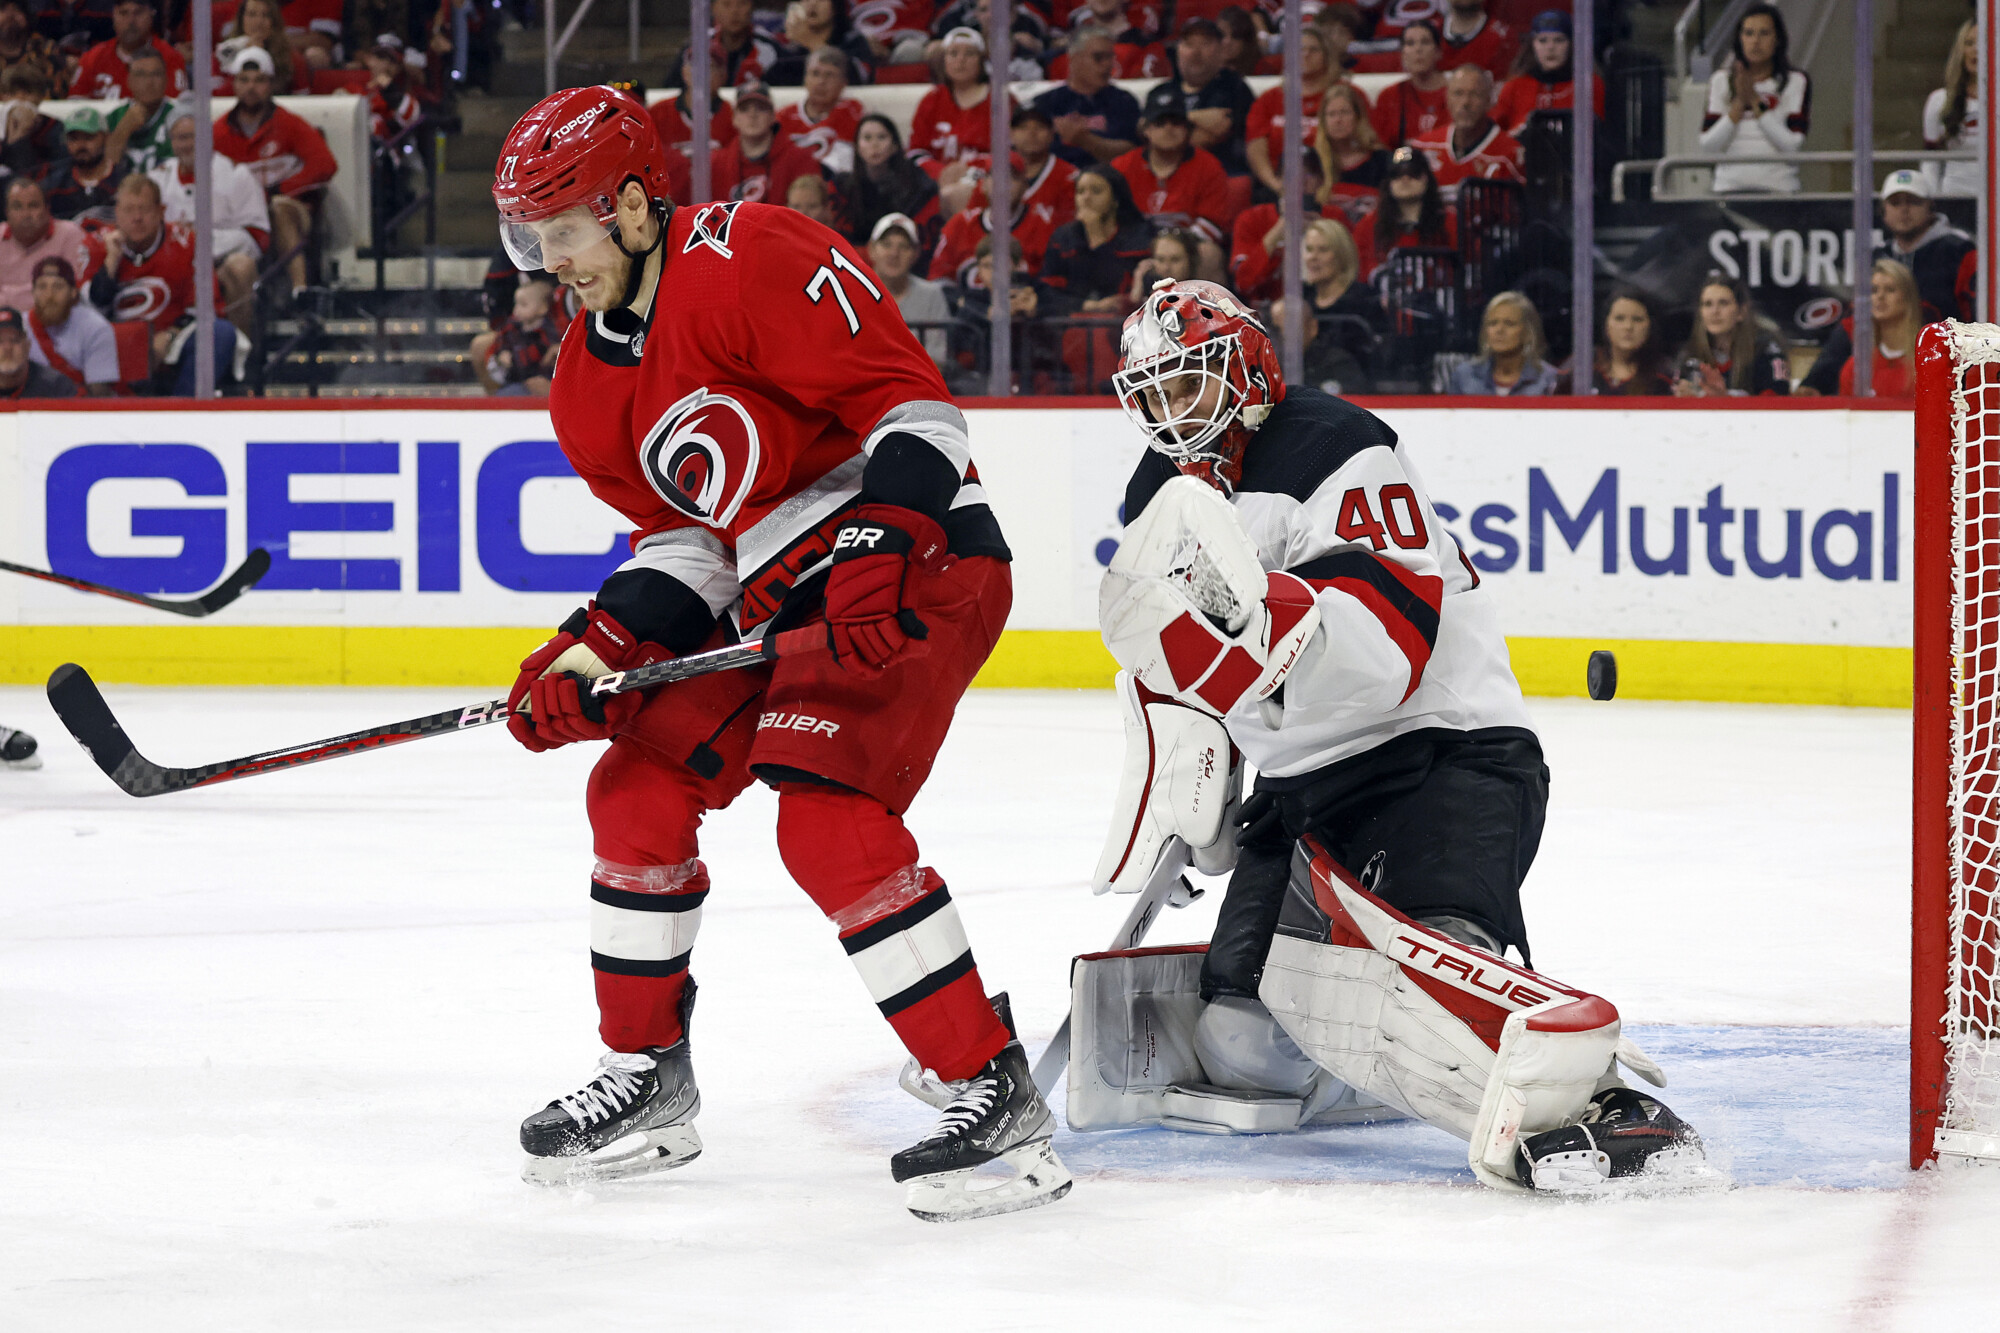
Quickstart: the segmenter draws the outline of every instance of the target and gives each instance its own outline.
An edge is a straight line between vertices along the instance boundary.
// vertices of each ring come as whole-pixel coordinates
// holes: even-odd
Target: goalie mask
[[[1227,290],[1210,282],[1161,280],[1125,324],[1114,386],[1124,411],[1146,433],[1150,447],[1165,455],[1182,471],[1228,492],[1240,478],[1242,456],[1251,436],[1286,391],[1271,340],[1259,320]]]

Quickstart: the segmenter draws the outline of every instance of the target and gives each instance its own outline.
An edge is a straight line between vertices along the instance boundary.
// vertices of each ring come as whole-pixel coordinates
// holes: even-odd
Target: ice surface
[[[1079,1183],[1069,1200],[1028,1214],[943,1228],[908,1218],[884,1159],[923,1131],[933,1113],[893,1089],[901,1054],[818,914],[786,878],[770,843],[773,802],[757,791],[708,823],[703,846],[716,881],[695,963],[703,998],[693,1026],[707,1153],[680,1173],[581,1193],[535,1190],[516,1180],[518,1120],[586,1075],[597,1052],[586,952],[585,748],[532,757],[492,730],[143,803],[118,793],[67,739],[35,690],[0,689],[0,718],[40,735],[49,766],[0,780],[0,1329],[1046,1328],[1227,1317],[1233,1327],[1559,1329],[1974,1329],[2000,1313],[2000,1175],[1914,1178],[1902,1168],[1907,937],[1908,725],[1894,712],[1534,700],[1555,776],[1549,826],[1526,900],[1540,968],[1611,997],[1672,1078],[1669,1101],[1708,1134],[1744,1186],[1723,1196],[1591,1205],[1499,1195],[1471,1183],[1457,1141],[1408,1123],[1249,1140],[1141,1132],[1060,1138]],[[1008,989],[1034,1049],[1064,1012],[1066,957],[1107,940],[1127,906],[1086,891],[1118,769],[1119,724],[1110,694],[975,693],[910,823],[957,898],[988,982]],[[163,764],[207,762],[469,701],[464,692],[111,690],[142,751]],[[1156,928],[1155,941],[1200,938],[1213,920],[1215,894]]]

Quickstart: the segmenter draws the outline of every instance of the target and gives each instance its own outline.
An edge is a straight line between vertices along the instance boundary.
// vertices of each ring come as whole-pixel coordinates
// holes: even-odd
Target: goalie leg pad
[[[1574,1123],[1621,1051],[1618,1013],[1609,1003],[1477,950],[1403,916],[1367,890],[1312,839],[1304,839],[1294,856],[1291,882],[1259,989],[1262,1000],[1302,1050],[1338,1078],[1390,1105],[1469,1141],[1469,1163],[1480,1180],[1500,1188],[1522,1188],[1513,1163],[1520,1138]]]
[[[1240,767],[1222,722],[1208,713],[1181,705],[1144,687],[1130,672],[1120,671],[1115,683],[1125,716],[1125,766],[1107,838],[1092,882],[1095,892],[1136,893],[1143,889],[1172,837],[1179,836],[1193,849],[1212,849],[1229,840],[1222,837],[1227,811],[1240,787]]]

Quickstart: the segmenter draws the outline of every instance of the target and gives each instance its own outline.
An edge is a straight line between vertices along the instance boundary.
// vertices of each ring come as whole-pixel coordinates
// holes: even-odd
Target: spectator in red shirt
[[[194,357],[190,348],[195,292],[195,259],[191,235],[185,226],[166,224],[158,184],[148,176],[134,174],[122,181],[117,191],[115,228],[99,233],[105,262],[91,284],[92,301],[115,321],[140,320],[150,326],[155,391],[190,396],[194,393]],[[236,329],[225,320],[215,320],[213,336],[219,380],[230,366],[237,341]]]
[[[1439,66],[1442,50],[1438,28],[1429,20],[1417,20],[1403,29],[1399,51],[1401,66],[1408,77],[1382,90],[1371,111],[1371,123],[1383,145],[1392,150],[1412,140],[1432,134],[1448,120],[1444,76]]]
[[[1515,56],[1516,40],[1511,28],[1487,14],[1487,0],[1449,0],[1449,9],[1444,21],[1442,67],[1448,72],[1471,64],[1483,69],[1496,81],[1506,76]]]
[[[377,143],[387,142],[421,117],[423,109],[413,87],[403,41],[393,33],[383,33],[360,54],[360,63],[369,72],[370,132]]]
[[[1052,152],[1056,137],[1051,116],[1041,108],[1027,105],[1015,111],[1010,132],[1014,156],[1022,162],[1021,173],[1025,185],[1020,207],[1050,231],[1074,218],[1074,188],[1078,169]],[[1039,270],[1040,254],[1035,255],[1034,267]]]
[[[693,116],[690,110],[693,50],[692,45],[682,51],[680,91],[673,97],[654,104],[647,109],[664,147],[680,147],[684,156],[693,138]],[[725,85],[726,61],[720,46],[711,42],[709,141],[711,148],[719,149],[733,141],[735,136],[732,110],[719,93]]]
[[[1127,181],[1137,205],[1154,228],[1188,228],[1202,237],[1201,269],[1205,273],[1220,277],[1224,258],[1220,244],[1229,229],[1226,173],[1214,155],[1192,146],[1190,124],[1185,106],[1177,98],[1151,104],[1141,132],[1147,144],[1119,156],[1111,164]]]
[[[1282,196],[1282,174],[1284,91],[1281,85],[1267,90],[1256,99],[1249,112],[1246,129],[1246,157],[1254,177],[1273,196]],[[1301,60],[1302,124],[1294,129],[1302,140],[1310,138],[1311,128],[1318,115],[1320,101],[1332,77],[1326,38],[1317,28],[1307,27],[1301,33]]]
[[[1392,152],[1386,180],[1375,210],[1362,220],[1353,232],[1362,279],[1371,281],[1376,270],[1393,248],[1424,246],[1457,246],[1456,211],[1446,204],[1428,158],[1415,147],[1407,145]]]
[[[1521,146],[1490,117],[1494,86],[1491,75],[1478,66],[1462,66],[1447,75],[1447,101],[1452,124],[1435,135],[1415,140],[1411,145],[1427,155],[1447,200],[1455,203],[1459,183],[1472,177],[1524,182]]]
[[[130,61],[142,50],[157,50],[168,67],[171,95],[178,96],[188,88],[186,65],[180,54],[154,34],[154,12],[150,0],[117,0],[112,12],[115,37],[90,48],[84,55],[70,91],[71,98],[130,99],[133,95],[127,78]]]
[[[1565,12],[1550,10],[1536,16],[1531,27],[1529,41],[1523,44],[1513,67],[1513,75],[1501,88],[1492,113],[1496,122],[1518,140],[1530,116],[1537,110],[1568,110],[1574,105],[1571,17]],[[1604,114],[1604,79],[1600,76],[1593,79],[1593,110],[1599,120]]]
[[[805,62],[803,78],[804,99],[778,112],[778,129],[796,145],[812,154],[826,171],[837,174],[852,170],[854,158],[854,138],[865,110],[858,100],[844,96],[848,85],[848,58],[838,47],[822,46],[810,53]]]
[[[823,174],[813,155],[776,132],[776,115],[770,90],[760,81],[753,80],[738,85],[734,111],[735,141],[714,156],[711,185],[717,198],[782,204],[797,176]]]
[[[952,183],[942,179],[942,169],[991,149],[990,89],[986,78],[985,41],[973,28],[957,28],[945,34],[939,58],[937,85],[925,94],[912,117],[909,153],[944,185]]]
[[[776,45],[757,31],[753,24],[753,0],[712,0],[710,39],[720,50],[725,62],[725,82],[734,84],[750,78],[761,78],[776,61]]]
[[[268,193],[274,244],[280,254],[302,245],[311,236],[313,211],[322,188],[334,176],[337,165],[321,133],[303,118],[273,103],[271,61],[268,52],[252,47],[238,54],[232,71],[237,104],[214,124],[214,151],[248,168]],[[303,249],[288,262],[293,297],[306,290],[308,273]]]

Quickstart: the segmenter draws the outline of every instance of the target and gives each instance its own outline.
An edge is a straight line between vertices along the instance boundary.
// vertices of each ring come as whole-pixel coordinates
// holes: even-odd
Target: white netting
[[[1938,1127],[1940,1152],[1979,1156],[2000,1155],[2000,976],[2000,326],[1953,325],[1951,334],[1954,369],[1952,412],[1954,448],[1952,550],[1951,893],[1946,942],[1946,1099]]]

